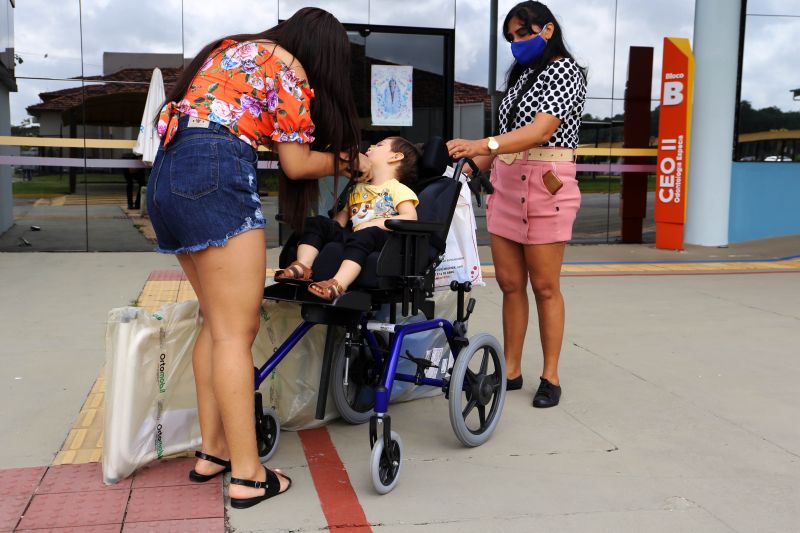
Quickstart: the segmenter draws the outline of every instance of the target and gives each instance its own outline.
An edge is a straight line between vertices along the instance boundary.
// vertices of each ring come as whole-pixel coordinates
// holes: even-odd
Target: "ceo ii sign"
[[[687,180],[691,123],[694,62],[688,39],[676,38],[665,38],[664,43],[660,112],[659,119],[655,217],[656,227],[656,247],[677,250],[683,249],[683,229],[685,221]]]

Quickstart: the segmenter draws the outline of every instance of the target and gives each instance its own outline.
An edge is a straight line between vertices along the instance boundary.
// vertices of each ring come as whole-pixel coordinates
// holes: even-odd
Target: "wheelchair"
[[[352,424],[369,423],[370,471],[373,486],[378,493],[386,494],[396,486],[401,472],[404,453],[403,441],[393,428],[388,409],[393,383],[399,381],[441,388],[448,402],[451,426],[458,440],[467,447],[479,446],[490,438],[500,419],[505,401],[506,385],[505,361],[502,346],[494,336],[484,333],[467,338],[467,324],[476,304],[475,298],[464,299],[471,290],[470,283],[453,281],[448,288],[457,293],[456,319],[452,322],[436,317],[433,298],[435,269],[443,258],[447,235],[461,189],[461,181],[442,175],[451,161],[441,138],[433,138],[425,144],[420,164],[420,178],[415,187],[419,200],[417,220],[386,220],[390,235],[383,249],[370,255],[359,277],[343,295],[331,302],[324,301],[307,292],[307,283],[291,279],[267,286],[264,291],[264,299],[300,304],[303,320],[261,368],[255,368],[255,421],[259,453],[263,462],[273,455],[279,439],[280,423],[274,410],[263,406],[259,387],[280,362],[314,325],[327,325],[327,330],[315,417],[323,420],[330,386],[336,407],[344,420]],[[443,330],[451,352],[452,367],[438,369],[441,379],[427,378],[426,371],[436,365],[423,355],[400,352],[405,337],[437,329]],[[329,243],[321,250],[312,268],[315,281],[331,278],[343,260],[342,243]],[[296,241],[284,247],[278,265],[283,268],[294,260]],[[413,362],[417,369],[413,375],[397,372],[401,356]],[[398,306],[402,317],[423,313],[425,320],[397,325]],[[463,159],[457,162],[454,176],[460,176],[463,165],[470,164],[477,175],[477,168],[471,160]],[[375,318],[388,306],[388,322]],[[339,340],[344,329],[343,349]]]

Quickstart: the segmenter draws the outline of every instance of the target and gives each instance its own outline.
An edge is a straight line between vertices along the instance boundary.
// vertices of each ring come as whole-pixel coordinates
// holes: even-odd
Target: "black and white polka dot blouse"
[[[563,58],[549,64],[547,68],[539,74],[534,84],[521,99],[518,99],[519,92],[526,86],[526,82],[532,73],[531,69],[525,70],[515,85],[507,92],[500,105],[498,114],[500,133],[506,133],[532,123],[537,112],[547,113],[561,119],[561,124],[549,141],[544,146],[578,148],[578,136],[586,95],[586,83],[578,65],[573,59]],[[519,100],[518,109],[513,125],[508,124],[513,106]]]

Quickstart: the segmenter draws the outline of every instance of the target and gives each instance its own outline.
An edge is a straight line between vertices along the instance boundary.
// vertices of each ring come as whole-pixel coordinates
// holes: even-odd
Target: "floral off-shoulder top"
[[[311,118],[310,105],[315,94],[306,80],[301,80],[292,69],[272,53],[275,44],[264,42],[236,42],[227,38],[211,53],[194,78],[186,95],[180,102],[168,102],[159,115],[158,133],[166,147],[175,134],[180,116],[185,115],[201,118],[224,125],[242,140],[255,148],[275,142],[289,142],[308,143],[313,142],[314,125]]]

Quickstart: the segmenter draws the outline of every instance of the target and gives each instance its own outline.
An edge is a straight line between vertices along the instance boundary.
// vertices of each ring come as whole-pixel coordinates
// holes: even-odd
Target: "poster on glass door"
[[[406,66],[372,65],[371,80],[371,112],[373,125],[411,126],[413,121],[412,96],[413,83],[412,78],[413,67]]]

